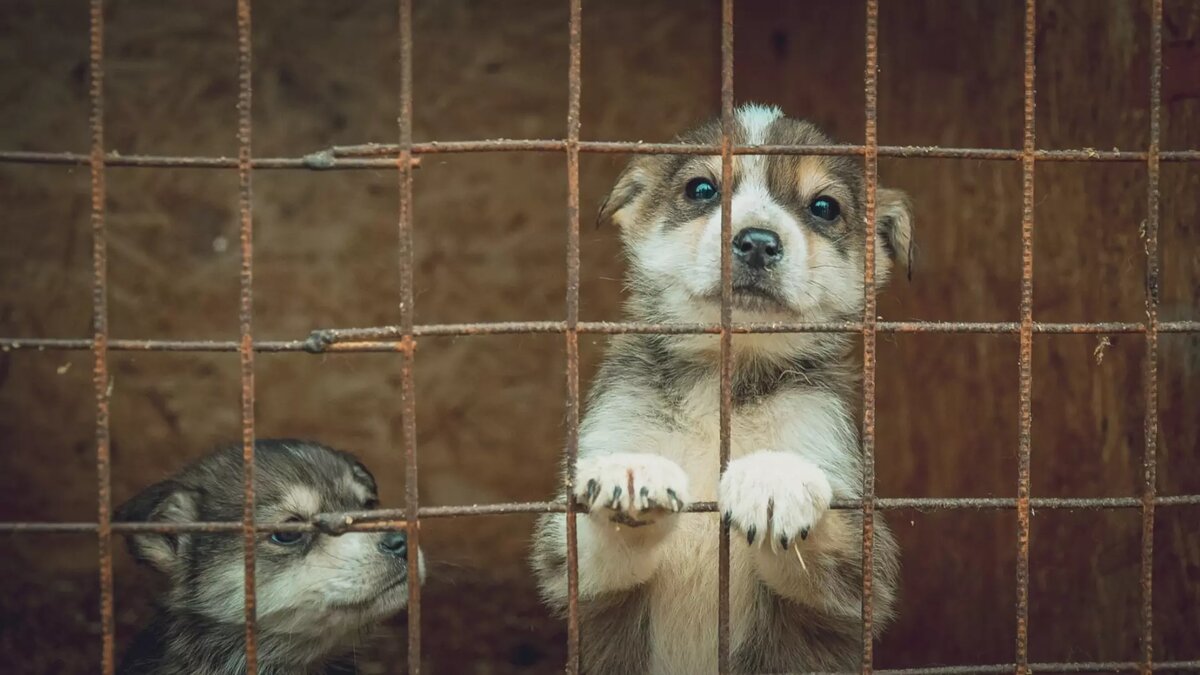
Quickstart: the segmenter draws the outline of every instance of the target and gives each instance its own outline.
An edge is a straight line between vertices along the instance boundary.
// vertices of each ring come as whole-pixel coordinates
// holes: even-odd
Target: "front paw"
[[[725,520],[744,534],[749,544],[769,542],[773,551],[777,543],[785,552],[797,539],[804,540],[823,515],[832,499],[832,489],[824,471],[812,463],[796,455],[784,452],[764,451],[731,461],[720,483],[718,503]]]
[[[673,462],[660,456],[640,453],[619,453],[592,458],[580,458],[577,464],[574,499],[593,515],[607,516],[612,521],[631,526],[647,525],[666,515],[678,513],[688,504],[688,479],[683,469]]]

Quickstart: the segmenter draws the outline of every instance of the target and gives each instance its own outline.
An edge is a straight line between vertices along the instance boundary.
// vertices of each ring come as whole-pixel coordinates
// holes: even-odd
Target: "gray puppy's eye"
[[[306,538],[306,533],[299,531],[284,531],[272,533],[269,539],[272,543],[282,546],[292,546],[301,542]],[[299,517],[292,517],[287,520],[287,523],[300,522]]]
[[[290,531],[288,532],[276,532],[271,535],[270,540],[273,543],[284,546],[289,546],[299,543],[304,537],[304,532],[298,532]]]

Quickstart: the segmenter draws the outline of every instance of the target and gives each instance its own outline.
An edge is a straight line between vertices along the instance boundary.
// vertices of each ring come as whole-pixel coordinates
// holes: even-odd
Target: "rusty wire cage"
[[[721,143],[718,147],[664,143],[582,141],[580,135],[582,0],[569,0],[566,135],[559,140],[413,141],[412,0],[398,0],[398,38],[400,62],[398,143],[335,147],[302,157],[266,158],[252,155],[251,0],[237,0],[238,158],[126,155],[107,152],[104,133],[104,1],[91,0],[89,71],[91,151],[87,154],[3,151],[2,162],[87,166],[91,177],[92,301],[94,334],[90,339],[0,338],[4,350],[91,350],[94,357],[96,479],[99,491],[96,522],[4,522],[0,532],[96,532],[98,545],[103,674],[114,673],[113,534],[152,531],[241,532],[245,548],[246,661],[251,672],[256,665],[255,535],[266,531],[344,531],[406,528],[413,543],[419,540],[421,519],[480,515],[568,511],[569,616],[566,673],[579,672],[578,569],[574,511],[556,502],[503,503],[471,506],[422,506],[419,499],[413,372],[418,339],[426,336],[537,333],[563,335],[566,353],[566,485],[572,485],[579,426],[579,334],[707,333],[721,336],[720,460],[723,468],[730,458],[732,335],[759,332],[840,332],[860,335],[863,341],[863,499],[838,501],[833,507],[862,511],[862,554],[872,559],[874,511],[903,508],[1012,510],[1015,514],[1017,549],[1015,613],[1016,638],[1012,662],[878,672],[1044,672],[1200,670],[1200,661],[1155,661],[1152,649],[1153,534],[1157,507],[1200,505],[1200,494],[1160,496],[1155,485],[1158,432],[1158,344],[1162,333],[1200,333],[1200,320],[1162,321],[1159,317],[1159,175],[1162,162],[1200,162],[1200,150],[1167,151],[1160,148],[1163,54],[1163,0],[1151,1],[1151,34],[1149,146],[1139,151],[1042,150],[1036,144],[1034,106],[1036,0],[1024,0],[1023,144],[1015,149],[884,146],[877,139],[878,30],[879,0],[865,0],[865,142],[860,145],[806,146],[736,146],[730,141],[734,120],[734,0],[721,0]],[[579,320],[580,242],[580,153],[720,155],[723,187],[730,185],[734,156],[751,154],[844,155],[863,158],[866,180],[865,306],[861,320],[847,323],[733,324],[730,249],[721,253],[721,323],[652,325]],[[418,325],[413,319],[413,173],[422,157],[443,153],[522,152],[526,151],[565,153],[567,186],[565,319],[560,321]],[[255,355],[261,352],[380,352],[400,355],[401,405],[407,483],[405,508],[323,515],[309,523],[270,526],[254,523]],[[394,169],[398,178],[401,294],[397,326],[316,330],[304,340],[258,341],[253,334],[254,224],[251,215],[252,176],[256,169]],[[879,157],[968,159],[1021,163],[1022,191],[1020,318],[1019,322],[882,321],[877,315],[873,237]],[[879,333],[932,333],[1018,335],[1019,440],[1016,498],[879,498],[875,491],[876,338]],[[134,167],[221,167],[236,169],[239,180],[240,250],[240,341],[109,339],[105,180],[107,167]],[[112,522],[110,501],[109,358],[110,350],[236,352],[240,356],[241,408],[245,503],[242,522],[169,525]],[[1037,497],[1031,494],[1032,336],[1039,334],[1137,334],[1145,337],[1144,393],[1145,404],[1141,494],[1137,497],[1075,498]],[[1140,322],[1036,323],[1033,313],[1034,174],[1041,162],[1121,162],[1145,165],[1147,181],[1145,320]],[[1028,645],[1030,516],[1032,509],[1131,509],[1141,513],[1139,639],[1138,661],[1030,663]],[[409,546],[408,669],[415,674],[421,670],[421,589],[414,573],[418,546]],[[721,672],[729,672],[729,523],[722,528],[718,650]],[[873,672],[872,566],[864,563],[861,672]],[[731,190],[721,189],[722,236],[731,237]],[[715,512],[714,503],[697,503],[689,511]]]

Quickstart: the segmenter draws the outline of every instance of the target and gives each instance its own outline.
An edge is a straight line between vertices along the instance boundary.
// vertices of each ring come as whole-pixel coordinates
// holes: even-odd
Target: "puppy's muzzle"
[[[764,270],[778,263],[783,257],[783,250],[782,243],[777,233],[771,230],[755,227],[749,227],[741,230],[733,237],[732,243],[734,257],[738,264],[743,265],[753,270]]]

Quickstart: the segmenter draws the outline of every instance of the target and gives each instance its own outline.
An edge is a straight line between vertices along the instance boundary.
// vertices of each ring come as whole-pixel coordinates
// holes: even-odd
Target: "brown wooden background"
[[[416,296],[418,322],[555,319],[564,315],[565,159],[557,154],[428,156],[416,176]],[[543,499],[553,491],[563,432],[561,337],[509,336],[422,340],[416,374],[422,501],[440,505]],[[390,171],[321,173],[262,171],[255,173],[256,335],[269,339],[302,339],[312,328],[385,324],[397,320],[396,186]],[[881,336],[879,342],[878,489],[881,496],[1013,496],[1016,484],[1017,342],[1012,336]],[[122,169],[108,171],[111,332],[121,338],[236,338],[237,331],[236,175],[233,171]],[[258,1],[254,18],[254,145],[257,156],[299,155],[336,144],[395,140],[397,111],[394,1]],[[416,2],[414,136],[419,140],[561,137],[566,115],[566,3],[555,0]],[[882,143],[1019,148],[1021,133],[1021,3],[1014,0],[890,0],[880,4],[879,136]],[[232,3],[110,0],[108,7],[106,141],[121,153],[235,155],[235,29]],[[1020,166],[1014,162],[882,160],[881,178],[915,197],[921,260],[912,283],[901,282],[880,297],[886,319],[1016,320],[1019,300]],[[714,1],[591,0],[584,5],[583,135],[588,140],[661,140],[718,110],[718,7]],[[891,513],[905,556],[901,617],[876,651],[880,667],[1012,661],[1015,519],[1011,512]],[[423,636],[429,673],[555,673],[564,655],[564,629],[540,608],[525,568],[530,517],[492,517],[426,522],[426,552],[435,563],[426,596]],[[1123,334],[1099,353],[1097,336],[1037,336],[1034,345],[1033,493],[1040,496],[1134,496],[1141,489],[1143,339]],[[1042,164],[1037,168],[1034,317],[1047,321],[1142,319],[1146,172],[1142,165]],[[1038,13],[1037,135],[1040,148],[1144,149],[1148,141],[1149,1],[1043,0]],[[1139,513],[1034,512],[1030,657],[1037,661],[1137,659]],[[96,517],[90,354],[19,351],[0,355],[0,519],[87,520]],[[89,336],[88,175],[86,169],[1,165],[0,175],[0,332],[7,336]],[[863,14],[858,2],[741,0],[736,18],[737,98],[769,102],[818,122],[847,142],[862,141]],[[237,355],[119,353],[112,353],[114,497],[120,501],[213,445],[238,437]],[[266,355],[258,357],[258,434],[308,436],[360,453],[382,481],[385,504],[402,500],[397,357],[385,355]],[[94,672],[99,646],[94,536],[3,536],[0,545],[0,656],[7,672]],[[0,149],[86,151],[86,9],[76,0],[8,0],[0,10]],[[1161,508],[1155,534],[1155,655],[1165,659],[1200,658],[1200,509]],[[1200,491],[1200,336],[1161,337],[1159,488],[1165,495]],[[1165,164],[1162,173],[1162,319],[1200,317],[1200,165]],[[1166,149],[1200,148],[1200,2],[1167,1],[1163,139]],[[587,228],[583,231],[583,319],[618,319],[622,268],[614,231]],[[119,552],[116,600],[120,648],[145,618],[154,585]],[[592,214],[625,159],[585,155],[582,172],[584,212]],[[401,672],[401,621],[363,658],[365,673]],[[584,383],[593,370],[605,340],[586,337]]]

